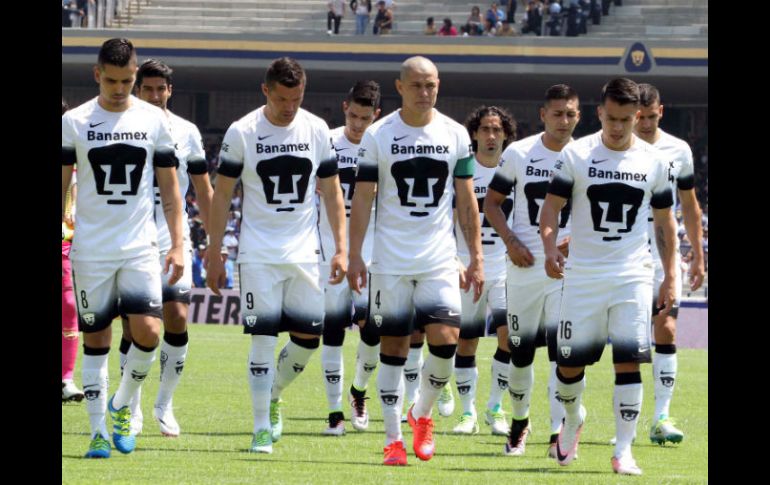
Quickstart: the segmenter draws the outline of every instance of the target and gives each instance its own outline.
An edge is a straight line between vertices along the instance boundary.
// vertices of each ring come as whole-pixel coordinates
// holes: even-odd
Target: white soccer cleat
[[[453,433],[458,434],[464,434],[468,435],[473,434],[479,434],[479,426],[477,420],[477,416],[471,413],[463,413],[460,417],[457,425],[453,429]]]
[[[62,380],[62,402],[72,402],[70,401],[80,402],[84,398],[84,394],[82,390],[78,389],[77,387],[71,379],[66,380]]]
[[[143,414],[140,406],[138,404],[135,409],[131,409],[130,430],[130,435],[134,436],[138,435],[142,432],[143,428]],[[129,406],[133,408],[135,406]]]
[[[454,410],[455,404],[454,398],[453,394],[449,385],[445,385],[442,389],[437,402],[438,411],[441,416],[447,417],[452,415]]]
[[[500,405],[496,405],[494,408],[485,410],[485,423],[491,426],[492,435],[507,436],[509,432],[509,428],[506,419],[505,415]]]
[[[613,456],[611,460],[612,467],[614,472],[621,475],[642,475],[642,471],[637,465],[635,461],[632,456],[629,454],[625,456],[619,457]]]
[[[504,448],[504,454],[507,456],[523,456],[525,453],[526,442],[531,432],[531,427],[528,420],[525,426],[522,421],[518,422],[514,421],[513,426],[510,432]]]
[[[174,416],[172,407],[170,404],[165,407],[159,407],[157,406],[153,408],[153,416],[158,423],[160,428],[161,434],[168,437],[178,437],[180,434],[180,427]]]
[[[341,436],[345,434],[344,420],[344,416],[342,412],[333,412],[329,414],[328,421],[329,425],[323,432],[324,435],[331,436]]]
[[[564,467],[573,461],[576,454],[580,436],[585,420],[587,413],[585,407],[581,404],[579,412],[580,420],[574,423],[568,422],[566,416],[563,422],[561,431],[557,440],[557,462]]]
[[[365,401],[369,398],[363,397],[358,398],[350,394],[351,418],[351,423],[354,429],[359,431],[363,431],[367,429],[369,424],[369,416]]]

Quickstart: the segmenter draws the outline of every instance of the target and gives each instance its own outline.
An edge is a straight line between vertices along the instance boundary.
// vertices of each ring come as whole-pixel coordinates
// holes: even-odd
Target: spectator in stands
[[[490,7],[487,11],[485,15],[485,29],[488,35],[494,35],[498,29],[502,26],[502,22],[505,18],[504,12],[499,8],[497,3],[493,2]]]
[[[543,7],[540,0],[530,0],[525,13],[525,23],[522,29],[522,34],[533,33],[538,36],[542,36]]]
[[[549,17],[550,18],[546,24],[548,36],[561,36],[561,14],[562,6],[558,0],[546,0],[546,5]]]
[[[496,36],[518,36],[519,34],[509,21],[507,19],[502,22],[501,28],[496,32]]]
[[[465,25],[461,26],[461,30],[464,35],[482,35],[484,31],[484,20],[480,14],[480,10],[478,6],[473,6],[470,14],[467,20]]]
[[[356,18],[356,35],[364,35],[369,23],[372,7],[371,0],[351,0],[350,5],[351,11],[355,12]]]
[[[439,29],[438,34],[440,36],[457,36],[458,34],[457,29],[453,26],[450,18],[445,18],[443,21],[443,26]]]
[[[345,0],[331,0],[327,3],[329,10],[327,14],[327,35],[338,35],[340,26],[341,20],[345,12]],[[333,31],[332,28],[332,21],[333,23]]]
[[[203,243],[196,246],[196,250],[193,254],[192,265],[192,278],[194,287],[199,288],[205,288],[205,268],[203,264],[206,253],[206,247]]]
[[[78,4],[77,0],[63,0],[62,4],[63,12],[63,18],[65,11],[69,16],[69,25],[65,25],[63,20],[63,26],[68,26],[74,28],[80,28],[82,23],[84,12]]]
[[[424,30],[424,34],[427,35],[436,35],[438,31],[437,30],[434,24],[434,18],[429,16],[426,20],[426,26]]]
[[[235,235],[235,228],[232,226],[228,226],[225,231],[225,235],[222,242],[222,248],[226,249],[231,260],[235,260],[237,258],[238,246],[238,240]]]
[[[515,14],[517,7],[517,0],[505,0],[506,10],[506,19],[509,24],[515,25]]]
[[[390,33],[393,25],[393,14],[391,9],[387,8],[385,0],[381,0],[377,3],[378,11],[374,20],[373,33],[375,35],[382,35]]]

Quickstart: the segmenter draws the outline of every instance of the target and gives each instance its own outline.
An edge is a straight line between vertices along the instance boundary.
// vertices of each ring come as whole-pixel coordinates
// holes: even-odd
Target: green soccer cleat
[[[663,446],[666,442],[679,443],[683,440],[684,436],[683,432],[674,426],[674,420],[669,417],[662,417],[655,423],[654,423],[650,430],[650,439],[652,442]]]
[[[109,458],[111,454],[111,446],[108,440],[103,437],[100,433],[97,433],[92,439],[90,443],[89,449],[85,455],[85,458]]]
[[[113,442],[117,450],[125,454],[131,453],[135,448],[136,441],[135,436],[131,434],[131,412],[128,405],[116,410],[113,406],[114,394],[108,402],[108,409],[113,421]]]
[[[270,405],[270,411],[271,433],[272,442],[277,442],[281,438],[282,434],[282,425],[281,406],[283,401],[279,399],[277,400],[271,400]]]
[[[256,432],[253,436],[252,442],[251,443],[250,452],[257,453],[262,453],[271,454],[273,450],[272,444],[273,440],[271,434],[271,430],[264,429]]]

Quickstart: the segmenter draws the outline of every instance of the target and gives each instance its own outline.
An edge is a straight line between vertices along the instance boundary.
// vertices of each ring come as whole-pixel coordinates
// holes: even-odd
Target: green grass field
[[[549,435],[548,406],[545,393],[548,365],[544,350],[537,353],[535,391],[530,415],[533,429],[525,457],[502,456],[504,437],[492,436],[482,418],[490,383],[490,363],[496,344],[496,338],[482,338],[477,357],[480,377],[477,410],[481,416],[481,434],[473,436],[455,436],[450,433],[460,412],[458,399],[454,417],[442,418],[434,410],[436,455],[430,462],[420,462],[411,451],[411,432],[407,424],[403,425],[410,466],[393,468],[381,466],[384,432],[374,376],[369,385],[370,428],[361,434],[347,424],[348,435],[340,437],[321,436],[328,413],[318,350],[302,375],[284,393],[284,433],[271,455],[255,455],[247,452],[251,440],[252,416],[245,369],[250,341],[239,326],[193,325],[190,329],[189,354],[182,379],[174,399],[176,415],[183,432],[178,439],[162,437],[151,414],[158,383],[158,362],[144,384],[142,400],[145,422],[134,453],[125,456],[114,450],[109,460],[87,460],[82,458],[89,444],[86,403],[62,405],[62,483],[108,483],[199,484],[353,483],[358,484],[423,483],[609,484],[626,483],[683,484],[708,483],[708,351],[679,349],[679,377],[671,410],[686,438],[680,445],[652,445],[647,437],[654,404],[650,365],[643,366],[644,405],[633,453],[644,474],[640,477],[621,477],[613,474],[610,464],[612,448],[607,441],[615,434],[612,407],[613,382],[610,349],[606,349],[601,362],[587,370],[587,388],[583,399],[589,414],[581,437],[579,459],[566,468],[545,457]],[[358,333],[349,333],[345,343],[345,386],[348,390],[353,375]],[[119,382],[118,344],[121,326],[114,325],[114,339],[110,360],[111,394]],[[504,396],[504,408],[510,412],[510,397]],[[289,337],[283,333],[279,340],[279,350]],[[81,375],[79,366],[74,377],[79,385]]]

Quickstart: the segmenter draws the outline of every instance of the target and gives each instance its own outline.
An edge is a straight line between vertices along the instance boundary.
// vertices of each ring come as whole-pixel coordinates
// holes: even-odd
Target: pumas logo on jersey
[[[537,228],[538,235],[540,233],[539,226],[541,210],[547,193],[549,181],[543,181],[539,182],[533,182],[525,184],[524,189],[524,194],[527,200],[527,208],[529,217],[530,225]],[[571,211],[571,197],[560,211],[560,218],[559,227],[562,228],[566,227]],[[533,167],[527,167],[528,172]]]
[[[255,315],[246,315],[245,317],[244,315],[244,320],[247,326],[249,327],[253,327],[256,325],[258,317]]]
[[[263,183],[266,201],[269,205],[279,205],[275,212],[291,212],[296,209],[290,205],[300,204],[304,201],[313,167],[310,159],[287,155],[257,162],[256,171]]]
[[[629,233],[632,229],[644,196],[644,190],[620,183],[590,185],[587,190],[587,195],[590,202],[592,220],[595,231],[610,234],[602,237],[602,241],[616,241],[621,240],[622,234]]]
[[[122,205],[127,203],[126,196],[133,196],[137,194],[146,161],[147,152],[144,148],[118,143],[100,147],[93,148],[88,151],[88,160],[91,165],[98,194],[102,196],[112,196],[106,200],[107,204]]]
[[[374,315],[373,318],[374,322],[377,327],[381,327],[383,320],[381,315]]]
[[[512,345],[515,347],[519,347],[521,342],[521,338],[518,336],[512,336],[510,340]]]
[[[95,314],[93,313],[87,313],[82,315],[82,319],[85,324],[90,326],[94,324],[95,322]]]
[[[568,358],[570,357],[571,353],[571,347],[569,346],[562,346],[561,349],[561,353],[563,357]]]
[[[419,208],[424,209],[437,207],[440,200],[446,190],[446,181],[449,175],[447,162],[424,157],[417,157],[412,159],[396,162],[391,167],[391,173],[395,180],[400,201],[402,206],[416,208],[408,213],[415,217],[425,217],[431,213],[426,210],[415,210]]]

